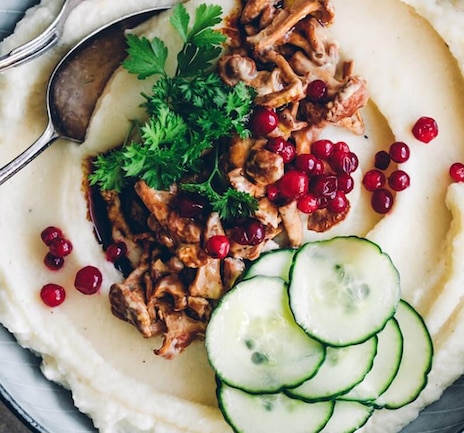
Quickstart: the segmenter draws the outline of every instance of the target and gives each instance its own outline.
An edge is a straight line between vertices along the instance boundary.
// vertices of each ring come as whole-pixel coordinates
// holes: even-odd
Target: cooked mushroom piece
[[[281,44],[285,39],[286,36],[297,23],[309,15],[312,15],[325,24],[332,22],[335,14],[333,7],[328,0],[295,0],[289,9],[280,9],[272,21],[270,25],[257,34],[247,38],[247,42],[251,45],[256,52],[260,53],[266,51],[270,47]]]
[[[181,352],[192,343],[195,339],[203,339],[205,334],[206,326],[206,322],[196,320],[188,316],[187,311],[173,312],[168,304],[161,304],[159,314],[166,326],[166,330],[163,335],[163,341],[162,345],[159,349],[155,349],[154,353],[165,358],[170,359]]]

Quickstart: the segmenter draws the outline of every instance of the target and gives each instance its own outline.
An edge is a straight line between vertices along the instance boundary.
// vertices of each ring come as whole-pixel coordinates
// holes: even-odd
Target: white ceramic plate
[[[13,336],[0,325],[0,396],[7,405],[15,411],[17,415],[27,423],[32,431],[43,433],[95,433],[96,431],[90,420],[79,412],[74,406],[70,392],[57,385],[46,380],[40,371],[40,359],[17,344]],[[464,433],[464,376],[447,390],[440,400],[423,411],[418,419],[407,427],[402,433]],[[0,40],[12,32],[16,23],[23,15],[26,9],[36,4],[39,0],[0,0]]]

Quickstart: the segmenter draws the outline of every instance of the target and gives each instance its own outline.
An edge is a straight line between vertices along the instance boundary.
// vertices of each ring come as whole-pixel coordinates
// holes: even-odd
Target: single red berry
[[[321,160],[328,160],[333,151],[334,145],[334,143],[330,140],[325,139],[321,139],[316,141],[311,144],[311,153]]]
[[[389,155],[394,162],[401,163],[405,162],[409,159],[410,155],[410,149],[408,145],[406,143],[402,142],[394,142],[390,147],[389,151]]]
[[[393,206],[394,200],[392,193],[386,189],[383,188],[375,190],[372,194],[371,201],[372,208],[375,210],[374,211],[380,214],[385,214],[390,211]]]
[[[380,170],[386,170],[390,164],[391,158],[388,152],[387,152],[383,150],[378,152],[375,155],[375,159],[374,164],[375,168],[379,169]]]
[[[309,83],[307,90],[307,96],[310,102],[319,102],[323,101],[326,97],[327,93],[327,84],[323,81],[318,79]]]
[[[282,137],[273,137],[268,140],[266,145],[266,149],[281,156],[284,163],[289,163],[295,158],[296,154],[296,150],[294,145],[290,142],[286,140]]]
[[[350,152],[351,151],[349,145],[345,142],[342,141],[334,143],[333,149],[334,153],[336,151],[342,151],[346,153]]]
[[[205,213],[207,207],[207,203],[205,199],[201,196],[196,194],[184,194],[180,193],[177,199],[177,205],[179,212],[179,216],[186,218],[193,218],[198,217]]]
[[[283,198],[294,200],[299,198],[303,196],[308,192],[309,184],[309,179],[307,175],[303,172],[298,170],[288,170],[282,177],[278,182],[278,186],[280,193]]]
[[[274,201],[279,197],[280,191],[277,185],[275,184],[271,184],[267,186],[266,190],[267,196],[269,200]]]
[[[340,214],[344,212],[348,209],[349,203],[349,202],[345,194],[341,191],[337,191],[335,195],[332,199],[328,200],[327,207],[327,209],[331,212],[336,214]]]
[[[74,283],[75,288],[80,292],[86,295],[91,295],[96,293],[100,288],[102,283],[103,277],[99,269],[93,266],[89,265],[82,268],[77,272]]]
[[[66,298],[66,294],[65,289],[61,286],[56,284],[48,283],[50,284],[45,284],[42,288],[40,292],[40,296],[42,300],[47,306],[52,307],[56,307],[62,304]]]
[[[279,154],[282,158],[284,163],[287,164],[291,162],[295,159],[296,155],[296,150],[295,146],[291,143],[287,142],[282,150]]]
[[[55,256],[50,252],[49,252],[45,255],[44,259],[44,263],[47,268],[53,271],[55,271],[61,269],[64,265],[64,258],[62,257]]]
[[[275,130],[278,125],[278,117],[274,110],[269,109],[261,106],[257,106],[254,110],[251,116],[250,123],[250,128],[252,132],[255,136],[262,136],[266,135]]]
[[[301,171],[305,173],[309,176],[319,175],[324,173],[324,165],[322,161],[313,154],[305,153],[306,154],[301,154],[296,157],[294,164],[296,169]]]
[[[347,173],[349,174],[354,172],[358,167],[359,163],[357,155],[355,153],[351,152],[346,153],[346,152],[339,150],[332,153],[329,158],[329,163],[332,169],[338,173]]]
[[[273,138],[269,138],[268,142],[266,144],[266,149],[274,153],[279,154],[284,148],[287,142],[283,137],[271,137]]]
[[[347,194],[353,190],[354,186],[354,181],[353,177],[349,174],[345,173],[338,173],[337,176],[338,190],[343,192],[343,193]]]
[[[257,245],[264,241],[265,237],[265,228],[263,224],[257,220],[253,219],[249,219],[239,226],[236,226],[232,231],[232,239],[236,242],[241,245]]]
[[[365,188],[369,191],[373,191],[377,190],[381,188],[385,185],[386,181],[386,177],[385,177],[384,173],[377,169],[372,169],[365,173],[362,181]]]
[[[432,140],[438,136],[438,127],[437,123],[432,117],[423,117],[419,118],[413,127],[412,132],[415,138],[421,142],[428,143]]]
[[[464,182],[464,164],[459,162],[456,162],[451,165],[449,169],[449,173],[452,179],[457,182]]]
[[[392,172],[388,179],[388,183],[391,189],[395,191],[402,191],[409,187],[410,185],[410,178],[408,174],[404,171],[402,170],[394,170],[396,171]]]
[[[113,263],[117,262],[117,261],[126,256],[127,252],[127,246],[124,242],[120,241],[109,245],[106,249],[105,254],[107,260]]]
[[[302,212],[306,214],[308,214],[312,213],[318,209],[319,207],[319,203],[317,197],[311,194],[308,194],[298,199],[297,204],[297,208]]]
[[[54,226],[50,226],[46,228],[41,232],[41,238],[45,245],[49,246],[55,239],[62,238],[63,236],[63,232],[58,228]]]
[[[330,199],[334,197],[338,189],[338,179],[336,175],[326,173],[321,175],[313,177],[310,183],[310,189],[311,193],[318,197],[324,197]]]
[[[211,257],[215,259],[224,259],[228,255],[230,248],[230,241],[226,236],[222,235],[212,235],[206,242],[205,249],[207,254]]]
[[[56,238],[50,243],[49,247],[51,254],[57,257],[65,257],[69,255],[72,251],[73,247],[72,244],[69,240],[62,238]]]

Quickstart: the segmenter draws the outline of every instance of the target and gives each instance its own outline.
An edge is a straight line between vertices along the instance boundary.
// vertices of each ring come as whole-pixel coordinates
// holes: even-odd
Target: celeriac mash
[[[112,316],[106,295],[112,282],[119,281],[122,277],[105,258],[87,215],[87,203],[82,190],[82,160],[118,145],[124,138],[131,119],[140,115],[140,93],[150,82],[141,82],[121,69],[114,76],[98,106],[84,143],[79,145],[61,140],[0,188],[1,217],[0,222],[0,320],[17,338],[20,343],[42,355],[44,375],[71,389],[77,408],[90,416],[100,432],[231,432],[217,408],[214,375],[208,363],[202,343],[195,343],[179,356],[169,361],[153,355],[154,341],[142,339],[136,330]],[[367,79],[370,101],[363,113],[367,128],[364,136],[355,136],[341,129],[331,128],[323,133],[328,139],[348,141],[359,157],[361,173],[371,168],[374,154],[397,140],[408,142],[412,157],[401,167],[411,175],[411,187],[399,194],[391,213],[381,216],[371,210],[368,193],[361,188],[360,171],[351,198],[352,210],[343,222],[323,234],[306,233],[306,240],[353,234],[375,241],[391,256],[400,273],[404,298],[413,304],[424,317],[434,340],[435,356],[427,387],[415,402],[397,411],[382,410],[375,414],[361,430],[367,433],[396,432],[416,417],[420,409],[438,398],[445,389],[464,372],[464,344],[461,337],[464,325],[464,272],[460,264],[464,256],[464,184],[451,182],[447,170],[453,162],[464,161],[464,35],[461,24],[464,20],[464,10],[455,2],[385,0],[367,3],[361,0],[333,0],[337,16],[331,30],[340,44],[342,55],[355,61],[356,71]],[[49,53],[31,62],[1,75],[0,130],[1,164],[5,163],[37,138],[46,125],[45,94],[46,82],[55,64],[71,45],[101,24],[130,11],[170,2],[155,0],[87,0],[78,6],[69,17],[61,43]],[[60,272],[49,271],[42,265],[46,249],[40,239],[41,230],[50,225],[60,226],[75,248]],[[60,3],[56,0],[43,0],[18,26],[14,34],[2,43],[1,50],[6,52],[32,36],[50,22]],[[85,296],[72,289],[76,270],[91,263],[103,272],[103,289],[95,296]],[[410,132],[414,123],[420,116],[432,116],[439,125],[439,136],[428,145],[417,141]],[[68,287],[66,303],[51,310],[39,300],[39,289],[50,281]],[[174,46],[178,41],[171,37],[166,16],[159,16],[144,27],[148,34],[157,35]],[[234,4],[233,0],[221,3],[226,13]],[[191,11],[201,1],[195,0],[188,7]]]

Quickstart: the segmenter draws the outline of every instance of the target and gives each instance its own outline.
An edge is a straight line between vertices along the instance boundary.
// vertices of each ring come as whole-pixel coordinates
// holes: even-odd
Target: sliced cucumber
[[[363,379],[372,367],[377,350],[377,336],[373,336],[365,342],[360,344],[337,348],[331,347],[327,348],[325,359],[315,376],[306,381],[298,387],[285,391],[290,395],[308,401],[315,401],[335,398],[351,389]]]
[[[384,329],[377,334],[378,338],[378,348],[376,357],[372,368],[361,382],[347,393],[339,397],[340,399],[347,400],[365,402],[370,402],[376,399],[385,391],[395,378],[399,368],[403,350],[403,337],[396,319],[392,317],[387,323]]]
[[[388,388],[379,398],[374,401],[375,407],[384,407],[390,409],[396,409],[402,407],[416,399],[427,383],[427,376],[432,366],[433,348],[433,344],[430,335],[422,318],[410,304],[403,300],[400,301],[395,317],[398,321],[403,337],[403,354],[398,371],[394,379]]]
[[[331,417],[335,402],[330,401],[315,403],[307,403],[289,397],[282,393],[274,394],[253,395],[220,383],[218,390],[218,402],[227,421],[237,433],[281,433],[287,431],[294,433],[315,433],[320,431]]]
[[[310,336],[332,346],[345,346],[365,341],[382,329],[395,312],[400,296],[399,274],[388,255],[382,252],[377,245],[367,240],[354,237],[339,237],[328,240],[308,243],[299,249],[295,256],[291,270],[289,291],[291,308],[297,322]]]
[[[281,278],[267,277],[255,277],[240,282],[224,296],[214,311],[206,332],[206,347],[210,363],[221,380],[230,385],[254,393],[279,391],[285,387],[297,386],[315,373],[325,358],[325,347],[307,335],[295,322],[289,307],[287,285]]]
[[[267,276],[272,277],[272,276],[281,278],[288,283],[290,268],[293,261],[293,257],[296,251],[295,249],[277,249],[264,253],[256,260],[251,264],[244,274],[243,279],[247,279],[256,276]]]
[[[352,433],[354,432],[365,424],[373,413],[374,408],[362,404],[358,402],[350,402],[337,400],[335,403],[334,411],[328,422],[319,433]]]

